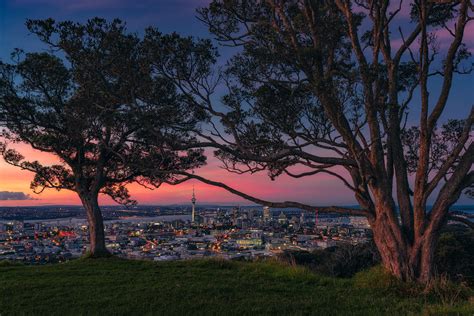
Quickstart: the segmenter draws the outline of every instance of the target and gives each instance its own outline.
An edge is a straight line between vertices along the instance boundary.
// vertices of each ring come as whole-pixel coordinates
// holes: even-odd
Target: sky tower
[[[193,184],[193,189],[191,201],[192,203],[192,215],[191,222],[194,223],[195,221],[195,206],[196,200],[194,186]]]

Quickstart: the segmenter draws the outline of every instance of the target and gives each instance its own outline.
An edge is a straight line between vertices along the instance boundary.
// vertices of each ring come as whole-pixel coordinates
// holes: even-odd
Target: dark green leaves
[[[172,179],[175,172],[201,166],[205,161],[200,150],[188,151],[175,150],[174,146],[192,140],[191,132],[199,120],[198,115],[165,77],[155,72],[152,50],[156,47],[165,48],[170,42],[167,37],[159,38],[151,34],[144,40],[126,31],[126,24],[118,20],[108,21],[96,17],[83,24],[69,21],[59,22],[52,20],[27,20],[27,28],[48,46],[48,52],[30,53],[15,52],[15,62],[11,64],[0,64],[0,119],[6,130],[4,134],[8,140],[24,142],[41,151],[49,152],[57,156],[62,164],[45,167],[38,162],[29,162],[14,151],[2,150],[4,158],[10,163],[31,171],[36,174],[32,187],[40,191],[45,188],[68,189],[78,192],[100,192],[110,196],[119,203],[130,204],[131,200],[124,186],[128,183],[136,181],[144,182],[157,180],[155,170],[160,170],[160,179]],[[195,72],[199,73],[206,67],[205,63],[196,66]],[[203,49],[197,48],[196,54],[202,54]],[[183,41],[179,45],[192,45]],[[160,51],[165,57],[168,51]],[[179,62],[185,56],[177,56]],[[209,62],[215,61],[209,56]]]

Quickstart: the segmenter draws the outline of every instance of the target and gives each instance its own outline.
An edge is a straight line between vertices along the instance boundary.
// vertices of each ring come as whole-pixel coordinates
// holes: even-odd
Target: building
[[[269,207],[267,206],[266,205],[263,209],[263,217],[264,221],[269,222],[267,221],[271,221],[272,217],[271,211]]]
[[[300,216],[300,224],[302,225],[306,223],[306,218],[304,210],[302,210]]]
[[[282,210],[278,218],[278,222],[281,224],[286,224],[288,221],[287,217],[283,212]]]
[[[196,200],[194,186],[193,184],[192,200],[191,198],[192,205],[192,209],[191,222],[194,223],[195,221],[195,208]]]

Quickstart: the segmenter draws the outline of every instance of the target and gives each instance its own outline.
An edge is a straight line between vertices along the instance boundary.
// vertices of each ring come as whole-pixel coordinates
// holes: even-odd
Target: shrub
[[[465,281],[472,286],[474,283],[474,231],[462,228],[459,226],[448,226],[441,235],[436,249],[435,260],[436,267],[439,275],[445,275],[454,281],[461,282]]]
[[[302,265],[317,273],[335,277],[351,277],[358,272],[376,265],[380,263],[380,258],[377,250],[373,242],[361,244],[356,245],[344,244],[337,246],[311,252],[297,251],[299,252],[291,251],[284,252],[277,257],[285,263]]]

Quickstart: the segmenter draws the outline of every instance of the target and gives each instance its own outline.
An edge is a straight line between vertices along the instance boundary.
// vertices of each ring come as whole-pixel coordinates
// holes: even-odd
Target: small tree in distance
[[[30,161],[4,143],[0,145],[0,152],[7,163],[35,173],[31,186],[37,194],[45,189],[70,190],[77,193],[86,211],[90,236],[90,256],[97,257],[108,255],[105,243],[103,219],[98,202],[99,194],[107,195],[120,204],[130,205],[135,203],[130,197],[125,185],[132,182],[157,186],[164,182],[173,183],[174,177],[171,170],[187,170],[199,167],[205,163],[201,150],[176,151],[168,145],[172,142],[192,140],[188,132],[197,122],[197,113],[188,108],[171,84],[150,72],[150,68],[143,53],[141,40],[135,35],[126,33],[125,25],[117,19],[109,23],[103,19],[95,18],[84,24],[69,22],[56,23],[52,20],[27,20],[27,28],[49,47],[49,52],[33,53],[14,52],[12,64],[0,63],[0,124],[4,127],[3,136],[6,141],[26,143],[35,149],[55,155],[60,160],[58,164],[46,166],[37,161]],[[154,146],[146,146],[148,134],[143,126],[154,125]],[[159,171],[158,175],[146,176],[149,170]]]
[[[474,182],[473,162],[474,154],[471,131],[474,121],[474,110],[469,104],[465,106],[466,119],[449,121],[439,127],[440,116],[445,112],[455,74],[471,74],[470,54],[463,43],[464,33],[474,11],[472,1],[439,1],[417,0],[409,3],[374,0],[366,1],[284,0],[214,0],[208,7],[200,10],[200,17],[221,45],[237,47],[238,52],[222,70],[214,67],[218,54],[210,41],[166,36],[149,29],[145,39],[156,71],[175,83],[180,93],[198,108],[204,110],[210,115],[208,132],[197,131],[201,142],[191,146],[216,148],[216,154],[228,171],[241,174],[266,171],[273,180],[283,174],[296,178],[327,174],[335,177],[353,193],[361,208],[323,207],[290,201],[282,202],[266,201],[240,191],[222,182],[183,172],[182,181],[195,178],[206,183],[222,187],[251,201],[274,207],[289,207],[366,216],[373,230],[375,241],[385,267],[400,279],[427,282],[434,276],[434,252],[441,228],[451,216],[449,209]],[[450,35],[442,51],[435,36],[441,28]],[[429,91],[434,80],[442,82],[439,91]],[[417,122],[418,127],[407,128],[407,118],[410,113],[410,122]],[[401,16],[403,5],[408,6],[410,17]],[[219,103],[212,95],[227,91]],[[432,209],[427,206],[429,198],[433,201]],[[183,144],[182,148],[190,148],[189,144]]]

